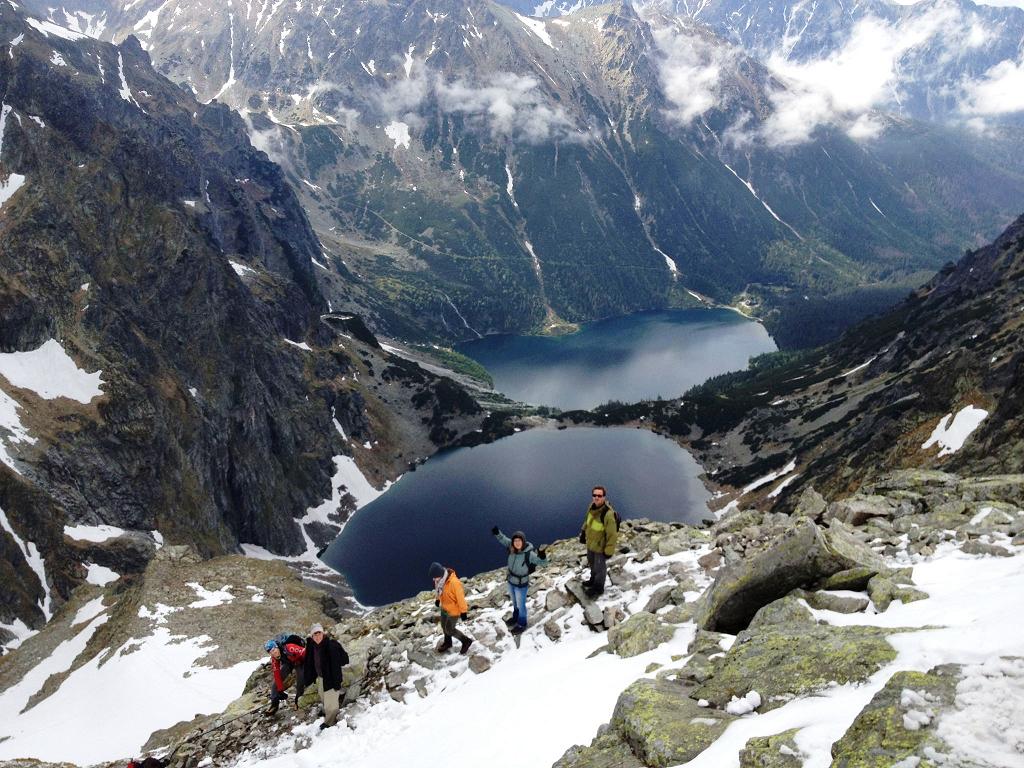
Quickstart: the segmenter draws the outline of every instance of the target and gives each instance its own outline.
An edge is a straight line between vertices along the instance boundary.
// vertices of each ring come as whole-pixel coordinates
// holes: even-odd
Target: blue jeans
[[[527,603],[528,585],[520,586],[515,586],[508,583],[508,591],[513,603],[514,611],[518,618],[518,625],[525,627],[527,624]]]

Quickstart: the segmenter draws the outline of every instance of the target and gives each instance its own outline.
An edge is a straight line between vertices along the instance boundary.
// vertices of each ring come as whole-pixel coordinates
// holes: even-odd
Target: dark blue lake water
[[[463,576],[503,566],[505,555],[489,531],[494,524],[509,533],[521,528],[536,546],[573,535],[580,529],[594,483],[607,486],[610,500],[623,517],[645,517],[658,520],[697,522],[707,514],[708,493],[697,478],[701,467],[673,441],[644,430],[629,428],[534,429],[487,445],[452,451],[432,458],[415,472],[403,476],[388,492],[356,513],[321,559],[346,576],[361,604],[374,605],[399,600],[432,586],[426,571],[433,560],[452,566]]]
[[[360,602],[372,606],[404,598],[432,586],[426,574],[431,561],[441,561],[465,576],[502,566],[506,557],[489,532],[495,523],[508,533],[521,528],[536,545],[575,535],[581,525],[593,483],[607,485],[612,503],[624,517],[644,517],[668,521],[697,522],[707,514],[707,493],[698,478],[702,468],[676,443],[642,429],[606,429],[532,430],[488,445],[441,454],[399,480],[386,494],[357,512],[322,558],[346,576]],[[518,400],[564,408],[590,408],[609,400],[632,401],[659,396],[671,398],[717,374],[745,368],[751,356],[776,349],[764,327],[727,310],[688,310],[646,313],[590,324],[574,335],[556,338],[500,336],[462,344],[459,350],[483,363],[494,376],[496,389]]]
[[[723,308],[648,312],[587,324],[576,334],[560,337],[492,336],[458,345],[457,350],[483,364],[492,375],[497,390],[519,401],[568,409],[589,409],[611,400],[634,402],[661,396],[667,399],[683,394],[689,388],[723,372],[746,369],[750,357],[777,349],[763,325],[747,320],[735,312]]]

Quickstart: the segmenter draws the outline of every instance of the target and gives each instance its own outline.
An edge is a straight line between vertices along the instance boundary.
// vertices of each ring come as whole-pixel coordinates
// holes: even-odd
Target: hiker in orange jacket
[[[444,637],[442,642],[435,650],[441,654],[451,649],[453,636],[461,641],[460,654],[466,654],[473,640],[455,627],[459,619],[467,619],[468,608],[462,584],[454,570],[433,562],[427,574],[433,579],[435,591],[435,606],[439,608],[441,629]]]

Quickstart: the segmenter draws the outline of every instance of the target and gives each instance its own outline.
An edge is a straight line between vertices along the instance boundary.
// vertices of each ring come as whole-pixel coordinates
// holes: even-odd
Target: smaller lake
[[[691,387],[721,373],[745,369],[751,356],[776,350],[776,346],[761,323],[753,322],[728,309],[696,309],[645,312],[584,325],[578,333],[560,337],[499,335],[460,344],[457,350],[483,364],[493,376],[495,389],[519,401],[564,409],[589,409],[611,400],[631,402],[662,396],[667,399],[680,396]]]
[[[708,516],[708,493],[698,478],[701,468],[689,454],[672,441],[645,430],[630,428],[533,429],[486,445],[439,454],[415,471],[402,477],[388,492],[356,513],[321,558],[345,576],[363,605],[377,605],[399,600],[432,587],[426,570],[436,560],[466,576],[504,566],[506,556],[489,531],[494,524],[509,534],[520,528],[536,547],[576,535],[581,527],[593,484],[607,485],[611,505],[624,517],[695,523]]]

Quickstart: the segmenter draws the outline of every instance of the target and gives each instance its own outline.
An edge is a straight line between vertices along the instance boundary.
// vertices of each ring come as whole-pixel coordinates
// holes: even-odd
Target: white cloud
[[[665,95],[672,105],[671,116],[685,125],[721,103],[723,74],[730,68],[737,56],[736,50],[716,40],[706,40],[696,35],[682,33],[676,29],[667,27],[654,31],[655,41],[662,55],[660,74]]]
[[[523,140],[529,143],[539,143],[552,140],[583,140],[589,135],[580,131],[562,107],[549,104],[546,96],[541,91],[536,78],[508,73],[500,73],[490,77],[481,85],[475,85],[461,79],[448,84],[438,79],[437,88],[438,105],[446,112],[462,113],[487,125],[492,135]]]
[[[904,70],[909,62],[915,62],[911,69],[919,69],[926,58],[935,71],[952,63],[965,49],[983,47],[992,35],[975,14],[950,5],[925,7],[897,23],[889,23],[875,17],[864,18],[855,25],[847,42],[842,48],[823,58],[804,62],[789,61],[783,51],[774,52],[765,63],[788,87],[771,95],[772,111],[761,127],[759,138],[773,146],[783,146],[808,141],[819,126],[835,125],[857,140],[875,138],[885,127],[872,112],[900,102],[903,97]],[[1000,104],[1014,104],[1024,100],[1024,80],[1020,65],[1003,62],[977,81],[963,85],[967,107],[960,110],[972,115],[994,113]]]
[[[960,104],[960,111],[965,114],[976,116],[989,116],[1024,111],[1024,59],[1018,63],[1006,59],[992,67],[979,78],[965,81],[962,85],[963,97]]]

